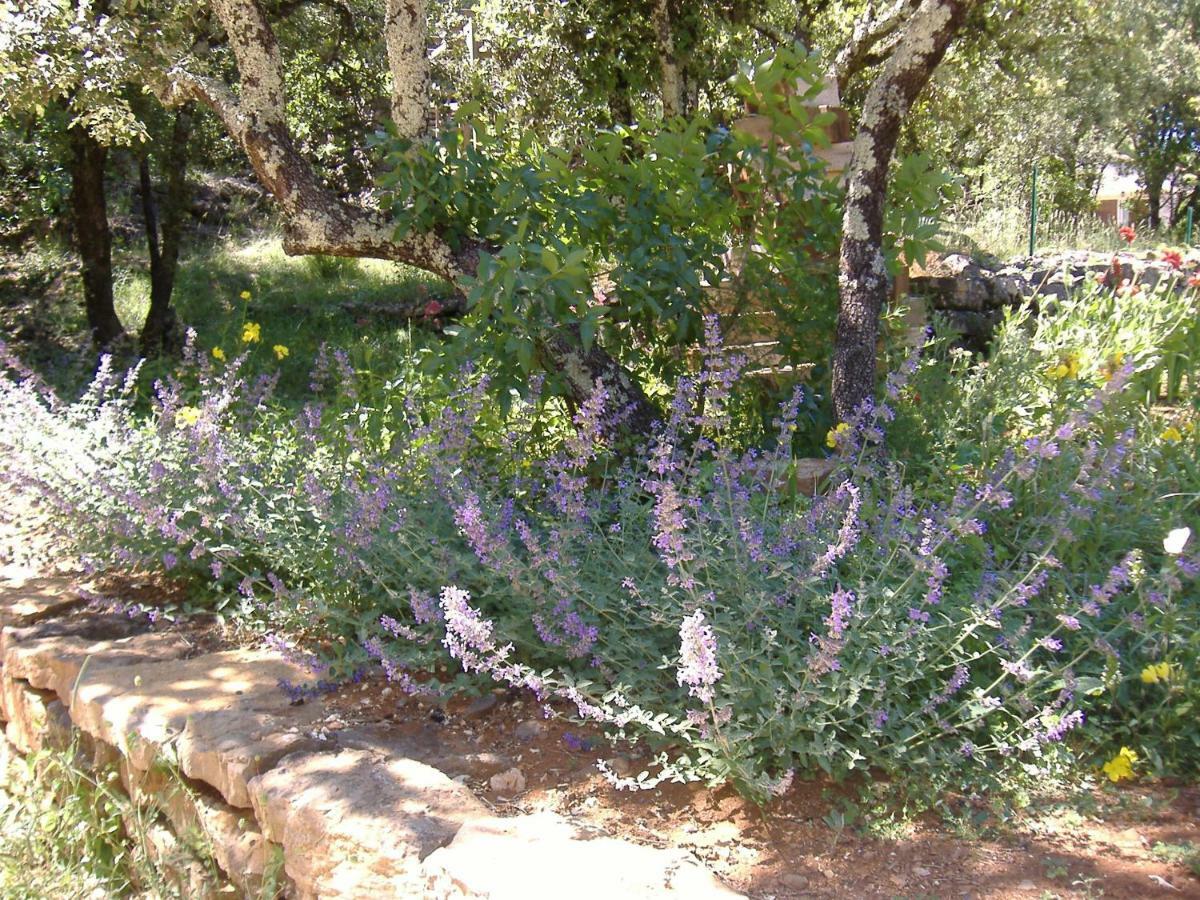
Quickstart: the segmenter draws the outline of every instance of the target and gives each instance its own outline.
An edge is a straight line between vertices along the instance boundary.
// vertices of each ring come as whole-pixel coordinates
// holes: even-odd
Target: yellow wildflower
[[[252,296],[251,292],[248,290],[244,290],[239,293],[240,298],[244,301],[249,301]]]
[[[261,328],[258,323],[248,322],[244,324],[241,338],[244,343],[260,342],[261,338]]]
[[[827,446],[832,449],[837,449],[840,442],[844,440],[849,434],[850,430],[850,424],[842,422],[828,432],[826,439]]]
[[[1183,435],[1179,429],[1172,425],[1165,429],[1160,436],[1162,441],[1169,443],[1177,443],[1183,440]]]
[[[214,347],[212,350],[212,356],[216,359],[220,361],[226,361],[226,355],[222,348],[218,347]]]
[[[1140,673],[1141,681],[1146,684],[1153,684],[1168,681],[1170,676],[1170,665],[1164,661],[1160,663],[1146,666]]]
[[[290,352],[287,346],[280,344],[273,345],[273,351],[277,359],[278,360],[282,360],[288,356]]]
[[[192,406],[184,406],[175,412],[175,420],[177,424],[188,426],[194,425],[199,421],[201,414],[197,408]]]
[[[1106,382],[1111,380],[1124,364],[1125,359],[1125,355],[1123,351],[1119,350],[1109,356],[1105,363],[1101,368],[1102,376]]]
[[[1078,376],[1080,369],[1080,359],[1078,353],[1070,353],[1061,357],[1057,363],[1049,367],[1046,373],[1051,379],[1057,380],[1061,380],[1068,377],[1075,378]]]
[[[1103,770],[1106,776],[1114,783],[1133,777],[1133,766],[1138,760],[1137,754],[1129,748],[1123,746],[1117,754],[1103,765]]]

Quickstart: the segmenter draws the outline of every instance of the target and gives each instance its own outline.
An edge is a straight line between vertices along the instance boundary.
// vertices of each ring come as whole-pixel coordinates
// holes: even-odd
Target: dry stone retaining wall
[[[173,874],[182,893],[189,897],[270,895],[300,898],[484,898],[520,900],[640,898],[727,898],[738,897],[686,852],[637,845],[596,833],[551,813],[499,818],[459,780],[446,773],[461,763],[414,745],[406,756],[403,741],[367,734],[358,741],[324,741],[313,729],[323,714],[319,700],[293,705],[278,683],[305,681],[307,673],[273,651],[247,649],[202,653],[186,632],[154,632],[121,616],[86,613],[70,579],[57,577],[0,583],[0,711],[7,739],[0,739],[0,769],[6,756],[70,747],[88,765],[115,764],[125,791],[140,805],[159,810],[169,828],[153,825],[145,835],[161,860],[180,859],[179,843],[204,847],[228,884],[216,884],[197,862]]]
[[[1051,255],[1017,258],[1002,264],[991,264],[960,254],[932,257],[923,265],[914,265],[910,271],[907,291],[910,298],[943,315],[971,349],[983,349],[1008,310],[1028,303],[1048,313],[1053,313],[1053,302],[1063,300],[1072,288],[1085,280],[1107,275],[1111,286],[1117,287],[1112,276],[1114,259],[1120,266],[1120,281],[1150,288],[1173,279],[1181,289],[1184,280],[1155,254],[1124,252],[1116,254],[1085,251],[1067,251]]]

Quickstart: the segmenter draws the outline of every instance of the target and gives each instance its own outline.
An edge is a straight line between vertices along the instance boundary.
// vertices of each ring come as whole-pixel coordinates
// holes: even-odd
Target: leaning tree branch
[[[856,22],[850,37],[835,58],[833,69],[838,84],[839,92],[844,93],[851,79],[868,65],[878,45],[886,39],[894,37],[917,7],[919,0],[894,0],[891,4],[878,12],[871,6]]]
[[[888,170],[904,120],[943,57],[954,35],[960,30],[970,9],[979,0],[924,0],[909,21],[895,49],[867,94],[847,169],[847,183],[839,271],[839,304],[833,370],[833,399],[839,420],[848,421],[862,402],[873,394],[879,317],[890,286],[883,253],[883,226]]]
[[[195,100],[212,110],[245,153],[257,177],[278,204],[284,223],[284,251],[292,255],[320,254],[400,261],[454,282],[460,311],[465,303],[464,281],[477,274],[482,243],[470,242],[455,250],[435,232],[396,235],[394,226],[380,211],[341,200],[323,185],[296,147],[286,121],[286,93],[278,44],[259,0],[213,0],[212,5],[235,55],[240,81],[238,96],[222,81],[196,74],[181,66],[173,68],[158,92],[167,106]],[[428,66],[425,48],[424,0],[388,0],[387,40],[393,81],[393,109],[401,135],[415,140],[427,136],[431,117],[427,108]],[[658,411],[639,385],[598,344],[585,351],[580,334],[568,327],[549,329],[543,342],[553,367],[565,374],[567,387],[577,403],[588,399],[598,378],[608,387],[618,408],[626,412],[627,427],[645,434]]]
[[[411,234],[397,238],[394,225],[378,210],[345,201],[323,186],[308,163],[297,150],[286,121],[286,95],[278,44],[258,0],[214,0],[213,6],[234,52],[240,77],[239,95],[219,80],[195,74],[178,65],[170,71],[160,94],[165,104],[178,105],[189,100],[199,101],[216,114],[230,135],[241,145],[258,179],[275,199],[283,218],[285,252],[294,255],[316,254],[386,259],[409,264],[452,281],[474,274],[478,263],[478,249],[472,246],[456,252],[435,233]]]

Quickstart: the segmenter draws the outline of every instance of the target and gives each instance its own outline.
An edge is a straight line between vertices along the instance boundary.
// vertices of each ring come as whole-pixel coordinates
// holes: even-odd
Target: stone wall
[[[952,327],[963,335],[963,345],[975,350],[984,349],[1007,310],[1029,302],[1037,312],[1053,310],[1053,301],[1063,299],[1072,287],[1086,280],[1102,276],[1114,288],[1117,280],[1112,276],[1114,259],[1121,267],[1120,280],[1125,283],[1138,283],[1148,288],[1172,279],[1182,286],[1176,272],[1154,254],[1136,253],[1103,254],[1086,251],[1068,251],[1051,255],[1017,258],[1003,264],[989,264],[958,254],[934,257],[910,270],[908,292],[911,302],[942,314]]]
[[[737,897],[686,851],[646,846],[617,839],[553,813],[500,816],[466,784],[464,769],[477,763],[405,737],[341,732],[333,738],[318,728],[326,713],[320,696],[297,705],[279,683],[303,683],[310,673],[274,651],[258,649],[206,650],[203,636],[186,627],[153,628],[144,620],[89,610],[71,578],[56,576],[0,581],[0,720],[0,785],[10,771],[11,757],[48,751],[73,752],[80,767],[115,769],[128,796],[153,816],[137,827],[184,897],[388,898],[550,900],[605,900],[622,897],[716,900]]]

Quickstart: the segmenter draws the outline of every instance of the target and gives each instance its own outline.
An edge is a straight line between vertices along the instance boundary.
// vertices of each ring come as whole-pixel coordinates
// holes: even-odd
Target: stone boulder
[[[431,854],[424,865],[426,879],[423,897],[433,900],[523,900],[612,900],[616,898],[638,898],[642,900],[729,900],[742,896],[726,887],[685,850],[647,847],[599,834],[549,813],[507,818],[484,818],[467,823],[448,846]]]

